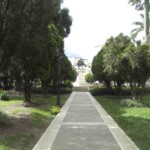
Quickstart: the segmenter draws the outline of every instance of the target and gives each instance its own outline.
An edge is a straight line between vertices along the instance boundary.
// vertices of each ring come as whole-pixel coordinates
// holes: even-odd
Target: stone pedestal
[[[76,66],[76,70],[78,74],[76,81],[73,83],[74,89],[76,91],[86,91],[90,88],[89,87],[90,84],[85,81],[85,75],[89,73],[90,73],[90,68],[86,67],[87,68],[77,68]]]

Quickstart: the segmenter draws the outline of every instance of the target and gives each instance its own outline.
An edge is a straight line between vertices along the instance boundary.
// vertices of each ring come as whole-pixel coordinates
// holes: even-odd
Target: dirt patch
[[[28,145],[23,149],[28,150],[32,149],[44,132],[47,128],[51,122],[53,118],[48,119],[44,119],[42,120],[43,122],[41,126],[36,126],[32,125],[32,119],[30,115],[30,110],[33,108],[39,108],[43,106],[44,105],[38,105],[40,104],[27,106],[23,103],[20,104],[13,104],[9,106],[4,107],[2,110],[2,112],[6,114],[8,117],[10,121],[10,124],[8,125],[0,125],[0,138],[10,137],[10,136],[19,134],[28,135],[26,134],[31,133],[35,136],[28,144]],[[19,143],[17,143],[15,148],[15,150],[19,150],[21,148],[18,148]],[[20,111],[17,112],[17,110],[18,110]],[[16,111],[16,114],[15,112]]]
[[[4,137],[13,135],[17,133],[20,133],[27,130],[26,128],[28,125],[30,121],[28,118],[21,118],[17,119],[19,118],[15,119],[17,118],[12,118],[11,121],[10,125],[6,126],[4,126],[0,127],[0,133],[1,137]]]

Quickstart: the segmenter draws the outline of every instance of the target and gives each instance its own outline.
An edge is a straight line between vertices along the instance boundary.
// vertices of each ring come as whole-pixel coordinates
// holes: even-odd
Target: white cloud
[[[64,2],[63,7],[67,7],[70,11],[70,15],[72,16],[73,20],[73,24],[71,28],[71,33],[68,38],[65,39],[65,50],[67,55],[74,54],[90,60],[91,61],[93,57],[94,56],[95,56],[100,48],[95,48],[95,46],[99,45],[103,45],[108,38],[112,35],[115,36],[121,32],[130,35],[130,31],[133,29],[132,22],[136,21],[140,19],[139,14],[135,9],[128,4],[128,0],[105,0],[64,0]]]

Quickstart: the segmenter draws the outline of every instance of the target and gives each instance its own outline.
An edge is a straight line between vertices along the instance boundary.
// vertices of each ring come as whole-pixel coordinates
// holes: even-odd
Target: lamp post
[[[60,50],[57,50],[57,54],[58,68],[57,72],[58,70],[57,74],[58,73],[57,75],[59,76],[57,76],[58,80],[58,84],[57,95],[57,99],[56,104],[57,106],[61,106],[60,97],[60,69],[61,65],[60,67],[61,60],[63,56],[63,54],[58,51]]]
[[[91,85],[91,73],[89,69],[89,82]]]

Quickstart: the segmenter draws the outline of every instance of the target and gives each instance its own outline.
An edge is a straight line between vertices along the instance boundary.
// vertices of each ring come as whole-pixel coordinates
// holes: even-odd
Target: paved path
[[[68,100],[61,110],[61,111],[55,118],[33,149],[34,150],[139,150],[136,146],[118,126],[114,121],[107,113],[98,103],[91,95],[89,92],[73,92]]]

